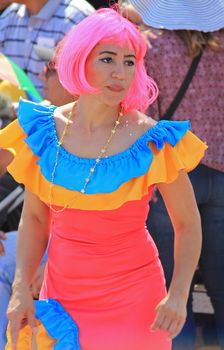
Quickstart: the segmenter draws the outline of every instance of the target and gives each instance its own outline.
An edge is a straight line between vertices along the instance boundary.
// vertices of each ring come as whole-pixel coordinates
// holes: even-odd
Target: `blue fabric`
[[[172,30],[194,30],[206,32],[212,32],[220,29],[224,27],[224,0],[190,0],[186,1],[174,0],[130,0],[130,2],[135,8],[141,16],[145,24],[151,27],[156,28]]]
[[[219,171],[200,164],[195,170],[190,173],[190,179],[192,183],[201,218],[202,228],[202,248],[199,263],[199,269],[202,275],[202,278],[215,311],[215,318],[217,330],[217,334],[220,348],[224,350],[224,278],[222,277],[224,269],[224,172]]]
[[[35,314],[36,318],[40,320],[44,326],[48,334],[52,338],[57,339],[57,343],[54,346],[54,350],[59,350],[63,349],[70,350],[80,350],[80,347],[78,339],[78,328],[76,324],[70,316],[61,305],[60,303],[53,299],[48,299],[46,300],[39,300],[35,301]]]
[[[86,188],[86,193],[90,194],[99,193],[110,193],[116,190],[125,182],[133,178],[144,175],[149,169],[153,159],[153,154],[147,143],[152,141],[160,151],[166,141],[174,147],[185,134],[190,127],[190,121],[164,121],[159,122],[153,127],[147,131],[139,138],[126,150],[115,155],[102,158],[98,166]],[[38,163],[40,166],[42,175],[50,182],[56,158],[56,154],[58,146],[58,141],[53,114],[56,106],[45,106],[35,103],[29,101],[21,100],[19,107],[18,116],[19,123],[27,136],[25,141],[35,155],[40,157]],[[58,164],[56,169],[54,183],[71,190],[81,191],[89,173],[90,167],[95,164],[95,159],[79,157],[68,152],[61,145]]]
[[[18,231],[11,231],[7,233],[7,239],[1,241],[5,251],[5,255],[0,257],[0,306],[1,304],[0,311],[0,350],[4,350],[7,342],[6,332],[8,323],[8,319],[6,313],[11,295],[12,291],[12,285],[14,278],[16,266],[16,248],[18,236]],[[42,257],[41,265],[46,262],[47,258],[47,250],[43,258]]]
[[[4,350],[7,342],[6,332],[8,323],[8,319],[6,313],[11,295],[12,291],[12,284],[14,279],[16,263],[16,251],[17,235],[17,231],[7,233],[7,239],[1,241],[5,251],[5,255],[0,257],[0,350]]]

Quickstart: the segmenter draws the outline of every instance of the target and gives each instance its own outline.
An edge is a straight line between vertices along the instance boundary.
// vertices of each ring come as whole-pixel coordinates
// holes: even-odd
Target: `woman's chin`
[[[124,97],[124,96],[120,94],[121,95],[116,94],[118,95],[110,96],[102,96],[101,101],[105,103],[105,104],[109,106],[114,107],[118,105],[123,101]]]

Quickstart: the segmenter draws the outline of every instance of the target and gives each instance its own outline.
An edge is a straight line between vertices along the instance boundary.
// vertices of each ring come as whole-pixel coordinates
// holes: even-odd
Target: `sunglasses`
[[[55,62],[53,61],[49,61],[44,67],[43,71],[45,78],[49,78],[50,76],[56,72],[55,66]]]

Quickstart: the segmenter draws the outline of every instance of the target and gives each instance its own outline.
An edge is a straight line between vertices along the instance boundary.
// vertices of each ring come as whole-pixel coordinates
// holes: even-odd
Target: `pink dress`
[[[189,171],[198,164],[206,147],[200,140],[189,131],[189,122],[179,122],[161,121],[144,134],[128,149],[115,155],[102,159],[88,186],[85,194],[80,192],[94,160],[77,157],[61,147],[59,157],[52,200],[55,207],[59,209],[69,202],[72,206],[59,213],[52,212],[51,238],[48,261],[40,299],[54,299],[60,303],[78,326],[80,348],[86,350],[171,350],[171,343],[166,332],[160,331],[151,332],[150,327],[155,318],[155,308],[166,295],[164,276],[156,247],[145,226],[152,191],[156,183],[170,183],[178,177],[179,170]],[[53,115],[55,106],[43,106],[22,100],[19,110],[19,118],[0,135],[0,146],[12,150],[16,156],[9,169],[17,181],[22,183],[48,205],[49,197],[49,190],[58,144]],[[79,349],[79,347],[58,345],[57,349]],[[57,332],[61,334],[61,328],[67,328],[59,324]],[[66,337],[61,335],[62,344]],[[45,319],[45,327],[48,331],[47,322]]]
[[[145,221],[147,216],[149,196],[145,196],[141,201],[135,201],[124,204],[121,208],[102,212],[70,209],[60,214],[53,214],[52,221],[52,237],[49,250],[49,258],[41,298],[52,298],[58,300],[77,323],[79,330],[79,337],[81,349],[88,350],[141,350],[152,349],[169,350],[171,346],[166,335],[161,332],[151,332],[150,327],[155,317],[155,307],[166,295],[163,273],[155,246],[145,227]]]

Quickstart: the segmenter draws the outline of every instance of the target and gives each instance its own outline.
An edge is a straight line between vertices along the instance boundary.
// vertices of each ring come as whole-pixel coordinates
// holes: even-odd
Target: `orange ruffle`
[[[37,333],[33,336],[31,329],[28,325],[23,328],[19,333],[19,336],[17,346],[17,350],[30,350],[35,349],[48,350],[52,350],[54,349],[54,345],[56,342],[56,340],[51,338],[48,334],[42,323],[39,321],[37,321]],[[8,329],[7,333],[7,337],[8,341],[5,350],[11,350],[12,348],[11,339],[9,329]]]
[[[154,157],[148,172],[142,176],[130,180],[124,183],[115,191],[111,193],[84,194],[55,185],[53,189],[52,204],[59,206],[63,206],[69,203],[69,207],[84,210],[111,210],[122,206],[125,202],[140,199],[148,193],[149,186],[159,183],[169,183],[174,181],[178,176],[179,170],[191,171],[200,161],[203,156],[207,146],[191,132],[187,131],[186,135],[173,147],[169,144],[165,142],[164,147],[159,151],[153,143],[149,144]],[[22,183],[32,192],[38,196],[44,203],[49,203],[49,192],[50,184],[41,173],[40,167],[37,163],[38,157],[34,156],[32,152],[23,140],[26,136],[16,120],[1,132],[0,130],[0,146],[10,151],[15,157],[8,169],[17,182]]]

